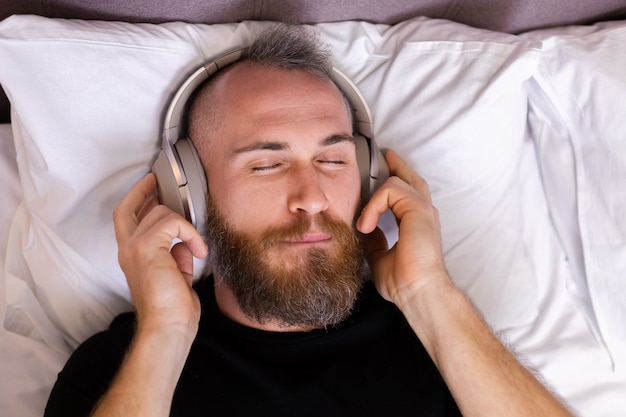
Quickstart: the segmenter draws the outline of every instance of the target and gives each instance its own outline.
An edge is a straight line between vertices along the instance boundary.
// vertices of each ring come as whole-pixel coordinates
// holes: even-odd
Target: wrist
[[[428,307],[437,306],[440,302],[444,301],[449,294],[459,292],[458,288],[453,284],[448,275],[446,270],[442,268],[435,268],[432,271],[421,273],[419,278],[415,280],[408,285],[396,290],[391,296],[391,300],[401,311],[405,311],[419,309],[413,313],[428,314]]]
[[[200,306],[192,308],[172,308],[154,307],[150,306],[141,308],[137,307],[136,313],[137,327],[137,333],[152,335],[157,338],[160,334],[164,337],[171,336],[192,342],[197,333],[200,319]]]
[[[194,340],[198,330],[198,322],[172,322],[153,320],[138,320],[136,329],[135,340],[145,341],[145,343],[164,344],[168,346],[172,349],[178,348],[184,350],[189,348]]]
[[[439,350],[438,345],[447,343],[447,335],[454,332],[455,325],[463,321],[465,317],[477,314],[474,308],[465,295],[453,283],[445,270],[433,271],[428,278],[424,277],[410,287],[405,288],[397,293],[393,301],[403,314],[433,359],[437,357]]]

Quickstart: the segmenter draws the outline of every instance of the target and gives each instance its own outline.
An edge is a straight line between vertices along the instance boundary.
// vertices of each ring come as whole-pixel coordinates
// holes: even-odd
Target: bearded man
[[[195,95],[189,114],[189,133],[205,170],[208,187],[207,237],[202,237],[190,223],[157,201],[155,176],[147,175],[126,196],[113,214],[121,261],[137,311],[117,317],[110,328],[81,345],[60,374],[48,403],[46,415],[142,416],[195,415],[262,416],[569,416],[568,410],[541,385],[491,333],[467,299],[451,282],[444,267],[437,211],[432,204],[427,184],[392,150],[385,155],[391,176],[367,202],[360,201],[360,180],[350,114],[340,90],[331,81],[332,62],[314,34],[301,27],[280,25],[261,35],[249,49],[247,57],[216,73]],[[399,241],[390,249],[377,225],[380,216],[390,208],[399,223]],[[213,273],[193,284],[192,257],[208,257]],[[174,238],[182,242],[171,248]]]

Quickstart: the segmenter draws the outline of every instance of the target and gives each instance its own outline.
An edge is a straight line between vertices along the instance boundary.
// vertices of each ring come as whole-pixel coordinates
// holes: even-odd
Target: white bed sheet
[[[45,344],[7,331],[0,325],[0,415],[4,417],[40,416],[51,387],[56,378],[56,374],[66,359],[66,355],[60,354]],[[17,207],[21,204],[22,196],[15,156],[15,149],[9,123],[0,126],[0,175],[2,187],[0,193],[2,200],[0,207],[0,271],[4,271],[5,257],[7,239]],[[3,272],[0,276],[0,307],[4,312],[5,304],[5,289]]]

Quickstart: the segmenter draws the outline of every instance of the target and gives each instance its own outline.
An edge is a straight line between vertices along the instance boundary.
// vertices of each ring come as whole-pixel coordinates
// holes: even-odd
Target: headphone
[[[244,58],[247,52],[247,47],[229,53],[200,67],[185,80],[174,95],[163,118],[162,147],[152,167],[152,171],[156,176],[159,199],[161,203],[186,218],[203,236],[206,211],[206,201],[208,190],[205,172],[191,139],[187,138],[183,126],[185,124],[188,102],[194,91],[212,75],[221,69]],[[342,92],[348,103],[352,112],[353,128],[357,159],[361,180],[361,204],[364,205],[377,188],[389,177],[389,171],[384,158],[373,138],[372,117],[364,98],[353,82],[337,68],[333,68],[333,81]]]

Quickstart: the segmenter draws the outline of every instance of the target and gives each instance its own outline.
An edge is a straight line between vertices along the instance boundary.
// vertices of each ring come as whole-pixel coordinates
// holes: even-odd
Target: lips
[[[329,241],[332,237],[330,234],[321,232],[311,232],[302,236],[293,238],[288,240],[289,243],[316,243],[320,242]]]
[[[262,234],[260,241],[265,249],[269,249],[277,245],[324,245],[335,241],[344,231],[340,222],[333,220],[326,215],[320,215],[319,218],[312,218],[308,216],[300,216],[291,224],[286,226],[271,228]]]

